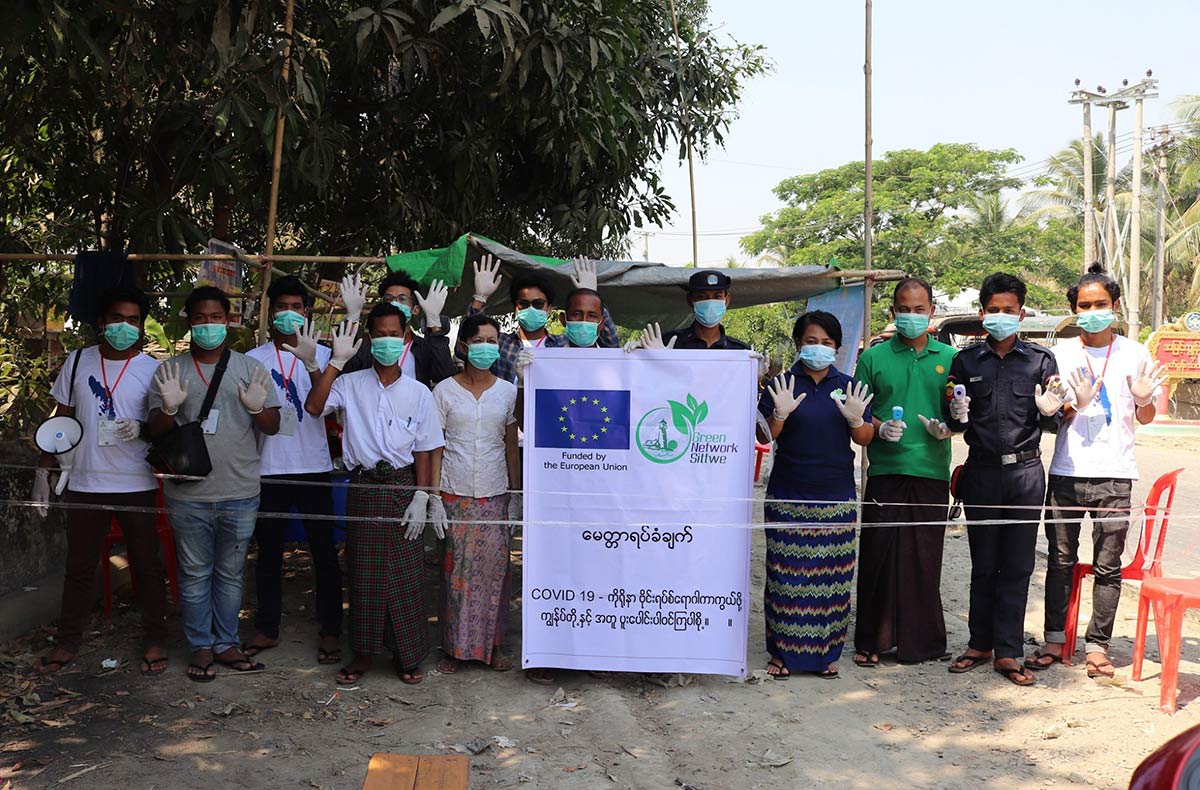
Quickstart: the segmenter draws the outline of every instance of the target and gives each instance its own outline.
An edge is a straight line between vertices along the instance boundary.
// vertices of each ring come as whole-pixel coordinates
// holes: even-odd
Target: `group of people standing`
[[[1133,431],[1155,417],[1154,399],[1166,376],[1143,345],[1112,331],[1121,296],[1118,283],[1094,266],[1066,294],[1081,333],[1049,349],[1019,338],[1027,286],[1008,273],[993,273],[981,284],[979,300],[985,340],[960,351],[929,336],[935,309],[931,285],[913,277],[898,282],[892,297],[894,336],[862,352],[853,379],[832,365],[843,334],[834,315],[806,312],[795,323],[796,363],[762,392],[759,437],[776,441],[776,459],[767,490],[767,569],[765,608],[768,672],[780,679],[798,671],[834,679],[848,632],[855,549],[854,444],[866,447],[868,465],[862,500],[853,660],[858,667],[873,668],[887,652],[904,664],[950,659],[940,591],[944,536],[949,517],[951,436],[963,432],[969,450],[955,489],[965,508],[971,560],[969,639],[966,649],[948,665],[952,674],[987,665],[1019,687],[1034,684],[1035,676],[1074,651],[1063,635],[1083,516],[1092,515],[1095,582],[1092,617],[1085,639],[1089,677],[1113,676],[1108,653],[1121,586],[1121,557],[1129,527],[1132,482],[1137,478]],[[1024,619],[1042,510],[1049,546],[1043,647],[1024,656]],[[1043,430],[1057,433],[1047,481],[1040,448]]]

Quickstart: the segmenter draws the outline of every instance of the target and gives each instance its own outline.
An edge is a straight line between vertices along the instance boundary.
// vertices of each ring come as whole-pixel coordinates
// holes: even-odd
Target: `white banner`
[[[617,349],[540,349],[526,373],[524,413],[524,477],[523,666],[619,671],[746,674],[750,546],[757,361],[744,351],[644,350],[629,354]]]

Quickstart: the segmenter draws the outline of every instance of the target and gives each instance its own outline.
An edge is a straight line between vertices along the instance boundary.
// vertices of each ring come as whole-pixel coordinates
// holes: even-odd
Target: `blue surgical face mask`
[[[208,323],[190,326],[192,341],[202,348],[208,350],[218,348],[227,338],[227,324]]]
[[[1115,319],[1112,309],[1101,309],[1078,313],[1076,317],[1076,323],[1082,330],[1091,333],[1097,333],[1102,332],[1111,326]]]
[[[371,339],[370,351],[375,360],[386,367],[396,363],[403,354],[406,346],[402,337],[378,337]]]
[[[985,315],[982,321],[982,326],[992,338],[998,341],[1003,341],[1017,333],[1020,321],[1019,316],[1005,313],[991,313]]]
[[[546,325],[549,315],[547,311],[531,307],[528,307],[517,311],[517,318],[522,328],[528,331],[537,331],[541,329]]]
[[[572,345],[579,347],[592,347],[597,341],[599,325],[595,323],[586,321],[566,321],[566,336]]]
[[[828,346],[817,344],[802,345],[799,351],[798,358],[805,367],[815,371],[823,370],[829,367],[834,363],[836,356],[836,351]]]
[[[926,332],[929,326],[930,316],[926,314],[914,313],[899,313],[895,315],[895,324],[898,332],[904,337],[908,339],[916,339]]]
[[[124,351],[131,347],[141,336],[141,330],[137,327],[124,322],[108,323],[104,328],[103,333],[107,342],[117,351]]]
[[[499,347],[496,343],[480,342],[467,345],[467,358],[469,363],[474,367],[481,370],[487,370],[499,359],[500,353]]]
[[[298,312],[290,310],[284,310],[274,314],[272,321],[274,327],[281,333],[285,335],[290,335],[295,334],[300,327],[303,326],[305,319],[303,315]]]
[[[695,319],[704,326],[711,328],[720,324],[726,312],[727,307],[724,299],[711,299],[694,302],[693,307]]]
[[[405,317],[406,323],[411,320],[412,314],[412,308],[410,305],[397,301],[392,301],[391,304],[395,307],[400,310]]]

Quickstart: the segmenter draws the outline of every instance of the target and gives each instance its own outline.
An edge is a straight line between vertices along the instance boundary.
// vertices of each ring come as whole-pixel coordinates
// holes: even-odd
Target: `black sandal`
[[[146,676],[157,675],[165,672],[168,667],[168,656],[164,656],[153,659],[144,654],[141,659],[141,665],[139,671],[142,676]],[[159,668],[155,669],[154,665],[162,664]]]
[[[216,677],[214,662],[210,662],[204,665],[189,662],[186,674],[189,680],[198,683],[205,683],[212,682]],[[197,670],[202,674],[194,674],[191,670]]]
[[[839,678],[839,671],[836,669],[831,670],[827,669],[825,671],[813,672],[812,674],[821,679],[831,680]]]
[[[872,658],[870,653],[863,651],[855,651],[853,662],[856,666],[863,668],[877,668],[880,662],[879,657]]]
[[[768,674],[772,679],[782,681],[788,680],[791,675],[790,671],[781,659],[773,658],[768,661],[767,670]],[[776,673],[771,673],[771,668],[775,668],[780,671]]]
[[[984,664],[991,663],[994,659],[992,655],[980,656],[971,656],[964,654],[954,659],[954,660],[948,668],[949,672],[955,674],[962,674],[973,670]],[[961,667],[957,665],[965,661],[970,662],[965,666]]]
[[[266,669],[266,665],[260,662],[253,662],[249,658],[244,657],[227,661],[217,658],[216,662],[239,673],[256,672],[262,671]]]
[[[276,648],[279,644],[273,645],[258,645],[250,643],[246,643],[241,646],[242,653],[248,658],[252,658],[264,651]]]
[[[1006,669],[998,667],[993,667],[996,673],[1006,677],[1009,681],[1016,685],[1023,687],[1033,685],[1036,681],[1033,676],[1026,676],[1024,668],[1020,666]]]
[[[318,647],[318,664],[326,665],[336,664],[342,662],[342,653],[341,648],[337,648],[328,651]]]
[[[1038,650],[1031,656],[1025,659],[1023,663],[1024,667],[1034,671],[1043,671],[1049,669],[1056,663],[1063,663],[1062,656],[1049,653]],[[1040,663],[1040,660],[1047,658],[1052,660],[1048,663]]]

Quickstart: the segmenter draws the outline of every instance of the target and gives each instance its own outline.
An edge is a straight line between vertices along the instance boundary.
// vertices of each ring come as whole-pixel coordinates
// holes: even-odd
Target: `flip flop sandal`
[[[768,662],[767,670],[768,674],[773,680],[784,681],[788,680],[791,675],[790,670],[780,661],[774,659]],[[775,668],[779,671],[775,673],[769,672],[771,668]],[[821,674],[815,672],[812,674]]]
[[[215,670],[210,675],[210,670],[214,670],[214,662],[209,662],[208,664],[202,665],[191,663],[188,664],[188,670],[199,670],[200,674],[195,674],[189,671],[186,674],[189,680],[198,683],[205,683],[212,682],[216,677]]]
[[[973,670],[984,664],[990,663],[994,660],[991,655],[985,656],[969,656],[964,654],[954,659],[954,660],[948,668],[949,672],[955,674],[962,674]],[[956,666],[965,661],[970,662],[965,666]]]
[[[548,670],[544,670],[546,674],[538,674],[538,669],[525,670],[525,678],[530,682],[545,686],[554,685],[556,681],[552,675],[550,675]]]
[[[400,671],[396,672],[400,680],[407,685],[416,685],[422,683],[425,677],[423,673],[419,671],[419,668],[413,668],[410,670]]]
[[[853,662],[857,667],[864,668],[877,668],[880,662],[879,658],[872,659],[870,653],[860,651],[856,651],[853,658]]]
[[[459,662],[456,660],[447,658],[447,659],[440,660],[436,666],[438,672],[444,674],[453,674],[457,672],[459,668]]]
[[[358,683],[367,672],[367,670],[352,671],[344,668],[336,674],[336,681],[342,685],[350,685]]]
[[[1034,671],[1043,671],[1049,669],[1056,663],[1062,663],[1062,657],[1057,655],[1040,651],[1035,651],[1033,655],[1025,659],[1023,663],[1024,667]],[[1047,658],[1052,660],[1048,663],[1040,663],[1040,660]]]
[[[244,655],[248,658],[252,658],[265,651],[279,646],[277,645],[271,645],[267,646],[251,644],[248,643],[241,646],[241,649]]]
[[[152,659],[144,655],[141,659],[141,663],[139,671],[142,676],[148,676],[157,675],[165,672],[168,667],[168,658],[165,656],[156,659]],[[154,664],[162,664],[160,668],[154,670]]]
[[[1104,662],[1098,663],[1091,661],[1086,661],[1087,675],[1090,679],[1102,678],[1111,678],[1115,677],[1115,666],[1109,661],[1105,660]],[[1102,671],[1105,667],[1112,668],[1112,673]]]
[[[72,661],[70,660],[59,661],[57,660],[48,660],[44,657],[40,657],[34,666],[35,672],[42,676],[48,677],[55,674]]]
[[[839,679],[839,671],[835,669],[831,671],[829,670],[811,673],[819,678],[827,680]]]
[[[513,663],[506,658],[498,660],[494,655],[492,663],[488,665],[493,671],[500,672],[505,672],[513,670]]]
[[[325,665],[336,664],[342,662],[342,652],[340,648],[328,651],[318,648],[318,664]]]
[[[1031,676],[1027,677],[1025,675],[1024,669],[1019,667],[1007,669],[996,667],[993,671],[1005,677],[1014,684],[1022,687],[1032,685],[1036,682],[1035,678]]]
[[[246,658],[227,661],[219,659],[215,662],[229,668],[239,673],[258,672],[262,671],[266,669],[266,665],[260,662],[254,662]]]

